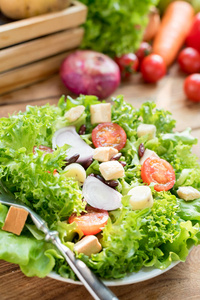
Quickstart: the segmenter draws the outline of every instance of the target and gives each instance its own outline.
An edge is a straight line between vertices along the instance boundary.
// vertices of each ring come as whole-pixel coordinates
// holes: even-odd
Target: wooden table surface
[[[114,95],[123,94],[128,102],[132,103],[134,107],[139,107],[145,100],[154,100],[159,108],[164,108],[172,112],[173,116],[177,121],[177,130],[182,130],[187,127],[191,127],[194,136],[200,139],[200,105],[192,103],[185,98],[182,88],[184,75],[179,73],[176,65],[171,68],[168,75],[156,85],[152,85],[144,84],[138,76],[134,76],[130,81],[122,84],[115,93]],[[175,267],[169,271],[153,279],[140,283],[124,286],[111,288],[120,300],[132,300],[130,299],[145,300],[189,300],[200,299],[200,245],[192,250],[185,263],[180,263]],[[42,300],[59,299],[76,300],[80,299],[91,300],[92,298],[83,286],[74,285],[47,278],[42,279],[36,278],[27,278],[21,273],[17,265],[11,264],[0,260],[0,300],[5,300],[18,299],[23,300],[27,299],[32,300],[38,299]],[[24,111],[26,104],[37,105],[42,105],[46,103],[56,104],[59,98],[63,94],[69,94],[61,82],[58,75],[56,75],[47,80],[23,89],[18,90],[0,97],[0,117],[6,116],[10,113],[18,112],[20,110]],[[194,147],[194,151],[200,159],[200,143]]]

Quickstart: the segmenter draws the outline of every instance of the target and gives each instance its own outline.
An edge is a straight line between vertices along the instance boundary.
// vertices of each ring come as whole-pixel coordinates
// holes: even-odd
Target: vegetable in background
[[[92,51],[86,50],[79,50],[69,55],[63,62],[60,69],[60,75],[63,82],[68,89],[72,92],[76,94],[95,95],[101,99],[106,98],[112,94],[116,89],[120,82],[120,73],[118,65],[109,57],[103,54]]]
[[[161,14],[163,14],[167,7],[170,3],[175,1],[177,0],[161,0],[159,1],[157,6]],[[184,0],[187,2],[191,4],[194,9],[194,10],[196,13],[200,11],[200,1],[198,0]]]
[[[143,60],[141,64],[141,70],[142,76],[145,81],[150,83],[154,83],[161,79],[166,73],[166,67],[165,63],[163,59],[160,55],[152,54],[151,54],[146,57]]]
[[[143,36],[143,40],[146,41],[151,41],[155,36],[158,31],[160,24],[160,15],[158,11],[154,6],[150,11],[148,16],[149,20],[146,28],[145,29]]]
[[[139,47],[135,53],[139,60],[140,65],[141,63],[144,58],[145,57],[152,53],[152,47],[149,43],[145,42],[142,42]]]
[[[121,75],[122,78],[126,78],[130,77],[131,74],[136,72],[138,70],[139,62],[138,57],[133,53],[127,53],[129,54],[125,54],[120,57],[116,57],[115,60],[115,61],[118,65],[120,69]]]
[[[168,67],[175,59],[179,51],[184,43],[190,29],[193,19],[194,15],[194,11],[191,5],[186,2],[182,1],[175,1],[170,4],[167,8],[162,19],[160,27],[158,33],[157,33],[153,42],[153,53],[160,55],[164,60]]]
[[[200,13],[199,13],[194,17],[193,22],[191,28],[186,38],[186,45],[195,49],[200,52]]]
[[[178,62],[181,69],[183,71],[189,74],[196,73],[200,71],[200,53],[196,50],[194,48],[188,47],[189,48],[185,48],[179,53],[178,58]]]
[[[189,100],[196,102],[200,102],[200,74],[196,73],[197,74],[193,74],[187,77],[184,82],[184,89],[185,93]]]
[[[27,6],[27,2],[23,0],[1,0],[0,3],[1,9],[4,14],[8,17],[12,19],[23,19],[52,12],[58,11],[62,10],[66,8],[70,5],[70,0],[47,0],[49,1],[43,0],[29,0]]]
[[[148,13],[151,6],[155,6],[159,0],[137,0],[133,1],[115,0],[81,0],[88,8],[88,15],[87,20],[84,26],[85,28],[85,33],[81,48],[87,49],[91,49],[96,51],[105,53],[113,57],[133,52],[138,48],[143,36],[143,33],[148,21]]]

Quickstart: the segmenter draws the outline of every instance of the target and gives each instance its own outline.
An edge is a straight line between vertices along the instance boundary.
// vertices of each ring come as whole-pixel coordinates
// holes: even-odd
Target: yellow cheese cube
[[[91,120],[91,124],[102,123],[107,122],[111,122],[111,104],[109,103],[103,103],[99,104],[93,105],[90,106]]]
[[[125,175],[123,166],[117,161],[113,161],[115,160],[101,163],[99,168],[102,175],[105,180],[111,180],[121,178]]]

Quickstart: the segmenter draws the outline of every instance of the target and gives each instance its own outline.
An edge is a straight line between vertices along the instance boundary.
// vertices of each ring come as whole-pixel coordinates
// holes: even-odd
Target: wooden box
[[[83,28],[79,26],[85,22],[87,14],[87,7],[77,1],[73,1],[70,7],[64,10],[39,16],[17,21],[12,21],[7,19],[1,15],[0,18],[0,95],[4,94],[10,91],[44,79],[50,76],[58,71],[61,63],[68,54],[70,50],[77,48],[80,44],[82,40],[84,32]]]

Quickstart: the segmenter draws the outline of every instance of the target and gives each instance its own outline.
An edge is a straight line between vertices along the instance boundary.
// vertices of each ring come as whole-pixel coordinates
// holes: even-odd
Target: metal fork
[[[74,254],[69,248],[62,244],[57,231],[53,231],[49,229],[45,221],[37,214],[31,209],[18,200],[16,200],[12,194],[8,192],[0,181],[0,203],[10,206],[16,207],[18,208],[22,208],[28,212],[37,228],[42,231],[45,235],[45,240],[54,244],[63,256],[69,265],[80,280],[84,285],[89,292],[93,297],[94,299],[99,300],[119,300],[112,292],[111,290],[107,288],[101,280],[93,273],[91,271],[82,260],[76,259]]]

